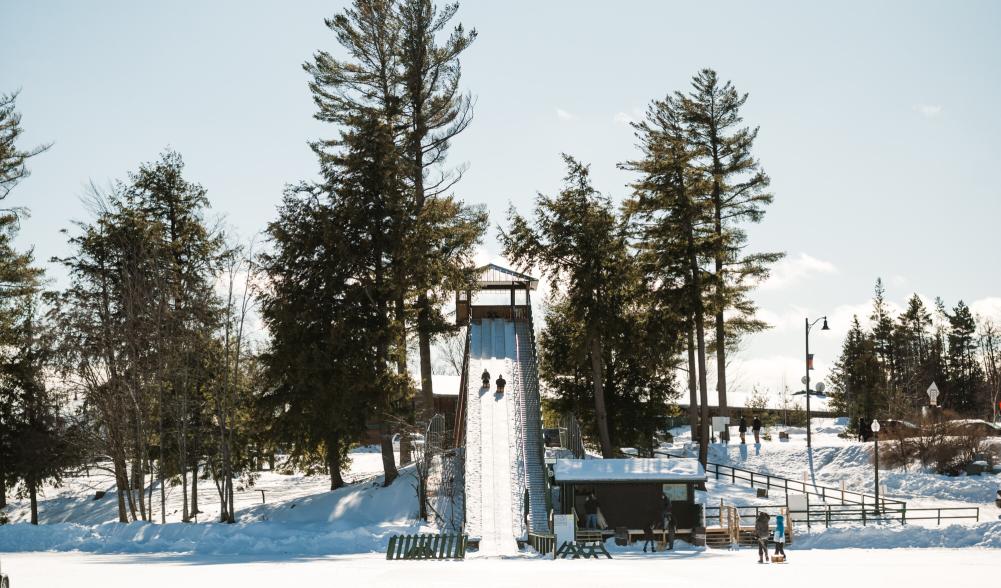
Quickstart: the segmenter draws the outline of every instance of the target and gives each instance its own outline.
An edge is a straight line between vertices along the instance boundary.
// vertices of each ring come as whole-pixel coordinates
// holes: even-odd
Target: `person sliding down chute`
[[[490,388],[490,374],[485,368],[481,376],[482,382],[482,387],[488,389]]]
[[[503,394],[505,390],[506,381],[503,377],[503,375],[499,375],[498,379],[496,381],[497,392]]]

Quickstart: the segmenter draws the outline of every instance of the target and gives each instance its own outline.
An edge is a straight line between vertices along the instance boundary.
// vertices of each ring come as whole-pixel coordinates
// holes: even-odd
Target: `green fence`
[[[386,554],[387,560],[425,560],[464,559],[467,545],[467,535],[450,534],[397,535],[390,538]]]

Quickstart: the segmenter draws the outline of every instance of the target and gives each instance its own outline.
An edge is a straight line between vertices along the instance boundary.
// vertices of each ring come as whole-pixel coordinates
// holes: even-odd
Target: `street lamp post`
[[[878,421],[874,419],[870,425],[874,435],[874,449],[875,481],[875,514],[880,515],[879,480],[878,441],[878,434],[880,429],[880,425]]]
[[[809,349],[809,336],[811,328],[823,319],[823,323],[821,330],[829,330],[826,316],[814,320],[811,324],[809,318],[805,319],[805,344],[806,349],[805,353],[806,373],[804,381],[805,382],[807,431],[807,444],[808,448],[812,448],[811,431],[810,391],[810,379],[811,359]]]

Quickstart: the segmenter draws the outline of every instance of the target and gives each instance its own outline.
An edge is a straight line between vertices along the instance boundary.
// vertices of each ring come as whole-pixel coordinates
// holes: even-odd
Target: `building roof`
[[[638,458],[630,459],[557,459],[554,468],[555,481],[562,482],[697,482],[706,480],[706,474],[700,463],[696,459],[676,458]]]
[[[458,396],[460,391],[461,378],[457,375],[442,375],[434,374],[431,376],[433,393],[436,396]]]
[[[537,290],[539,279],[491,263],[479,268],[480,276],[478,283],[478,289],[505,289],[509,288],[513,285],[522,285],[527,282],[532,290]]]

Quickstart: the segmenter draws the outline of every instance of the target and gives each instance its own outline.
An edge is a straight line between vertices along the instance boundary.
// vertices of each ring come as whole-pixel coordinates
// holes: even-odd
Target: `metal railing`
[[[806,522],[808,529],[813,525],[823,524],[825,528],[845,523],[856,523],[861,522],[864,527],[870,524],[893,523],[905,524],[916,521],[936,521],[936,525],[941,525],[942,521],[963,520],[979,521],[979,507],[933,507],[929,508],[887,507],[878,510],[874,508],[826,506],[817,505],[804,510],[791,510],[788,515],[796,522]]]
[[[707,462],[706,473],[713,476],[716,480],[728,480],[735,485],[739,482],[746,482],[752,488],[774,489],[783,491],[787,501],[790,491],[819,498],[825,503],[829,500],[835,500],[842,504],[876,507],[876,496],[839,488],[825,486],[810,482],[794,480],[771,474],[757,472],[729,465]],[[880,497],[879,502],[882,508],[906,508],[906,502],[890,498]],[[684,457],[656,450],[655,453],[671,457]]]

